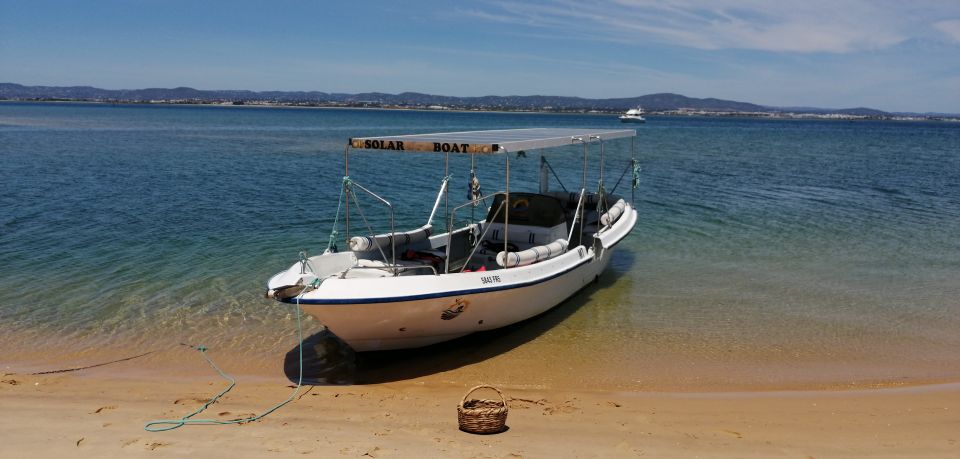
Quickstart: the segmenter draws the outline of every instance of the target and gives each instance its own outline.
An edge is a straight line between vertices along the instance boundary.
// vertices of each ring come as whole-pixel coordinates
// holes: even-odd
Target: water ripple
[[[660,358],[678,380],[702,377],[694,368],[710,368],[719,380],[806,380],[819,373],[810,368],[856,367],[861,378],[887,376],[905,368],[917,375],[945,375],[939,368],[958,368],[960,267],[960,127],[934,123],[847,123],[679,118],[655,118],[638,130],[637,145],[643,168],[637,202],[641,221],[614,260],[604,289],[584,293],[578,310],[515,354],[514,361],[542,361],[544,356],[567,355],[587,366],[606,365],[605,379],[644,380],[638,373]],[[292,110],[0,104],[0,270],[0,326],[12,332],[0,341],[5,350],[19,348],[21,336],[43,336],[46,343],[109,346],[120,342],[143,347],[170,341],[215,343],[247,357],[276,355],[294,334],[290,308],[262,299],[263,284],[270,275],[293,262],[299,249],[317,253],[325,246],[339,192],[344,142],[349,137],[378,134],[539,126],[623,127],[610,117],[340,110]],[[443,156],[416,154],[388,158],[380,152],[361,152],[351,156],[351,177],[394,200],[400,228],[422,225],[443,174]],[[568,189],[580,186],[580,149],[571,148],[549,157]],[[528,158],[510,158],[514,189],[533,187],[538,161],[534,153]],[[478,157],[478,172],[487,192],[502,180],[503,157]],[[452,156],[452,202],[464,198],[469,156]],[[629,148],[610,143],[608,174],[619,174],[629,158]],[[387,228],[387,215],[365,200],[372,226]]]

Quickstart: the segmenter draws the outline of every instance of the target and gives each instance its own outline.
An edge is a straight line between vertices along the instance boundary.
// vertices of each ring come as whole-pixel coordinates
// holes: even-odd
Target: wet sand
[[[293,402],[261,420],[240,425],[190,426],[167,432],[153,433],[142,430],[148,420],[178,418],[191,412],[227,385],[191,350],[176,351],[178,359],[147,356],[83,370],[34,376],[5,369],[0,384],[0,403],[5,414],[0,421],[0,457],[93,457],[188,456],[285,457],[303,454],[354,457],[771,457],[960,457],[960,383],[865,390],[691,393],[598,391],[497,384],[506,394],[510,409],[505,433],[483,436],[464,433],[457,429],[456,405],[471,386],[442,373],[403,380],[367,384],[304,386]],[[238,386],[197,418],[232,419],[259,413],[288,397],[293,388],[289,376],[277,371],[258,374],[234,374]]]
[[[832,383],[765,384],[752,377],[745,386],[721,381],[712,366],[688,369],[696,378],[675,374],[677,363],[649,361],[646,367],[622,369],[636,383],[624,389],[608,372],[565,353],[546,353],[529,343],[566,315],[551,314],[528,324],[425,349],[356,355],[326,331],[308,327],[303,347],[304,385],[294,401],[260,420],[239,425],[189,426],[166,432],[146,432],[145,423],[162,419],[176,419],[193,412],[228,385],[195,349],[181,343],[182,336],[171,336],[147,346],[92,346],[76,339],[73,346],[35,346],[7,352],[0,361],[0,402],[5,414],[0,421],[0,457],[134,457],[139,455],[192,456],[284,457],[307,454],[329,457],[780,457],[960,457],[960,384],[954,380],[923,379],[844,382],[836,377],[812,376]],[[229,420],[257,415],[289,397],[300,375],[299,348],[285,335],[259,355],[246,355],[231,347],[209,349],[206,354],[238,382],[235,388],[195,418]],[[484,382],[503,389],[510,407],[506,431],[495,435],[475,436],[458,430],[456,405],[470,388]],[[8,334],[7,341],[32,342],[27,335],[15,341]]]

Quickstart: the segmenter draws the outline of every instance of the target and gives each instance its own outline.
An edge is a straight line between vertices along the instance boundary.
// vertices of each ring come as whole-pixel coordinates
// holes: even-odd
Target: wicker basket
[[[459,428],[466,432],[481,434],[499,433],[505,430],[505,424],[508,412],[508,408],[505,398],[500,390],[490,385],[478,385],[466,393],[457,407]],[[475,391],[484,387],[496,391],[501,400],[473,399],[467,400],[468,396]]]

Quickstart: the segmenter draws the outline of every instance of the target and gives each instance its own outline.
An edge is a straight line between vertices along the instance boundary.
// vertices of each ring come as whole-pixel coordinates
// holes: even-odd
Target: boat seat
[[[530,247],[548,244],[559,239],[563,239],[567,237],[566,213],[560,199],[554,196],[534,193],[519,192],[510,194],[509,206],[503,206],[505,195],[497,195],[486,218],[483,229],[486,233],[484,239],[491,242],[504,242],[505,232],[509,242],[524,247]],[[509,213],[508,218],[506,214],[501,207],[506,207]],[[509,229],[505,228],[505,222],[509,222]]]
[[[567,236],[567,230],[566,223],[562,223],[550,228],[524,225],[510,224],[508,233],[503,223],[487,223],[488,229],[484,240],[496,243],[503,243],[506,232],[510,242],[519,246],[529,247],[548,244],[559,239],[565,239]]]
[[[575,192],[556,191],[554,192],[550,192],[549,195],[556,198],[569,210],[575,210],[578,205],[580,197],[580,192]],[[599,198],[596,193],[590,192],[585,193],[584,202],[585,209],[595,209]]]

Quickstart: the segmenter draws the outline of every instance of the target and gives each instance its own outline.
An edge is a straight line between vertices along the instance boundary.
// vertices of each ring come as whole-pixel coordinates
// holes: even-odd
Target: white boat
[[[642,108],[638,107],[637,108],[629,110],[619,117],[620,121],[624,123],[645,123],[645,118],[642,116],[644,112]]]
[[[549,310],[598,278],[609,262],[614,248],[631,232],[638,218],[631,198],[621,198],[604,190],[604,143],[617,139],[630,139],[631,159],[621,178],[631,170],[635,189],[639,170],[633,150],[635,130],[537,128],[358,138],[351,139],[345,151],[345,173],[335,230],[325,253],[309,257],[301,253],[300,260],[268,281],[267,296],[286,303],[296,303],[356,351],[368,351],[420,347],[519,322]],[[409,231],[394,231],[393,204],[349,176],[350,151],[354,149],[377,149],[392,160],[408,151],[430,151],[446,155],[444,176],[427,224]],[[577,191],[550,192],[550,163],[541,155],[539,188],[536,192],[511,190],[510,154],[571,145],[583,145],[583,175]],[[471,165],[471,199],[457,207],[450,202],[443,211],[440,204],[449,200],[449,154],[503,155],[505,179],[503,191],[482,196]],[[390,231],[375,235],[367,223],[376,204],[389,214]],[[600,167],[596,191],[587,191],[588,153],[599,146]],[[344,234],[350,250],[337,252],[333,242],[337,234]],[[453,223],[469,216],[473,208],[479,218],[455,227]],[[446,217],[441,225],[432,224],[439,210]],[[356,234],[358,225],[367,233]]]

